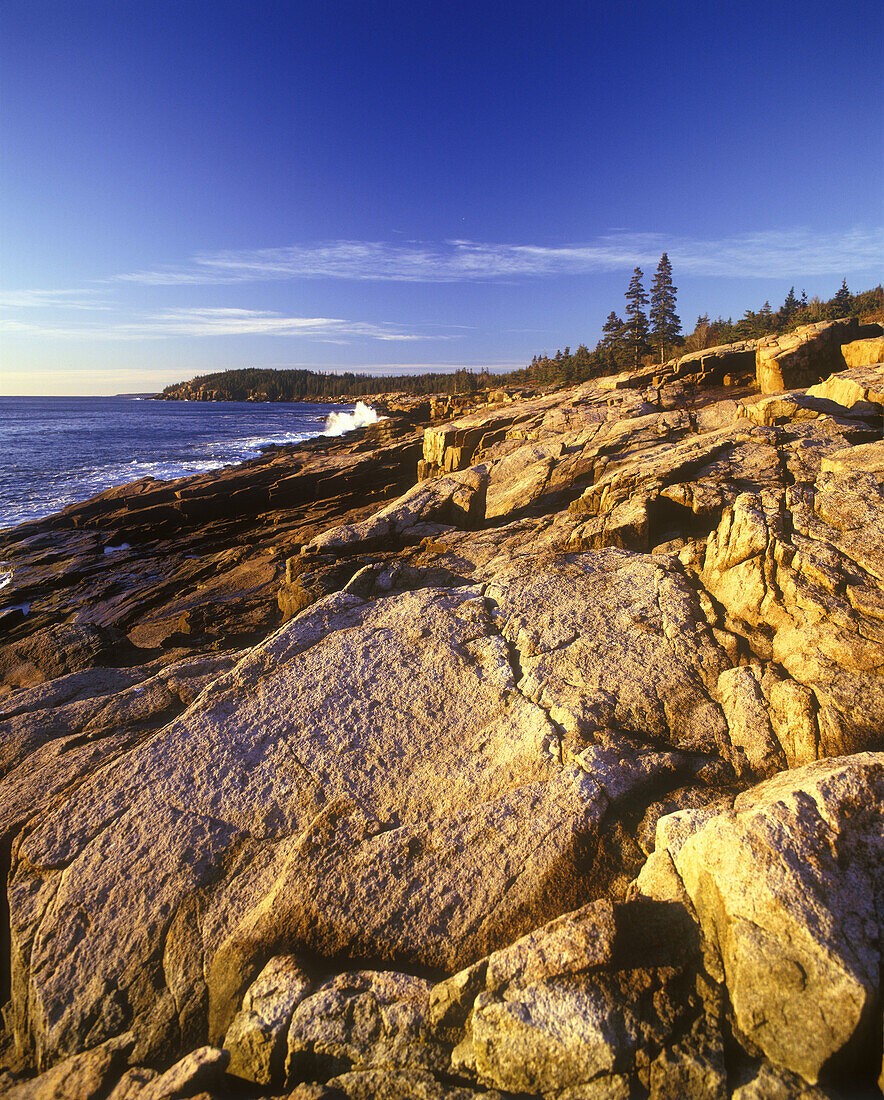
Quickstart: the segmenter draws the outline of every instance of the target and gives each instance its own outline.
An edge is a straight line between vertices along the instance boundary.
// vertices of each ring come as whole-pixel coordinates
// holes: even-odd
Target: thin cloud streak
[[[140,321],[107,325],[53,326],[0,318],[0,330],[14,334],[61,338],[80,338],[114,340],[133,340],[190,337],[252,335],[302,336],[329,342],[346,343],[353,339],[369,339],[388,342],[403,341],[454,339],[458,337],[405,331],[389,323],[372,323],[333,318],[293,317],[270,311],[260,311],[237,308],[218,307],[197,309],[173,309],[147,317]]]
[[[323,336],[343,338],[356,336],[388,341],[423,339],[421,335],[398,331],[392,325],[358,322],[335,318],[289,317],[270,311],[259,311],[235,308],[206,308],[202,309],[173,309],[152,318],[155,334],[194,336],[256,335],[260,334],[279,335]]]
[[[665,250],[678,273],[700,276],[795,278],[875,269],[884,253],[884,227],[820,235],[804,229],[769,231],[707,241],[672,237],[658,233],[612,233],[587,244],[553,246],[498,244],[455,239],[441,243],[340,241],[266,249],[205,253],[195,256],[188,267],[130,273],[117,276],[117,281],[154,285],[220,284],[301,278],[444,283],[613,272],[656,263]]]
[[[0,308],[21,309],[56,309],[60,308],[92,311],[107,310],[111,307],[95,297],[99,292],[93,289],[24,289],[15,291],[0,291]]]

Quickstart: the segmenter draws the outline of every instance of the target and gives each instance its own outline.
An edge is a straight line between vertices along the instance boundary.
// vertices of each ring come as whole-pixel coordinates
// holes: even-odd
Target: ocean
[[[295,443],[321,434],[336,435],[378,418],[370,408],[311,403],[171,402],[129,397],[98,398],[82,397],[52,398],[0,397],[0,529],[49,515],[74,502],[87,499],[100,491],[148,476],[165,481],[256,458],[267,445]]]

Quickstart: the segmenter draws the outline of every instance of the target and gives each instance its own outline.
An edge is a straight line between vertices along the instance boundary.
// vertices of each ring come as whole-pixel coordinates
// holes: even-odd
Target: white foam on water
[[[70,475],[57,472],[41,487],[40,498],[23,498],[0,509],[0,528],[6,528],[53,514],[76,502],[85,500],[108,489],[147,478],[165,482],[207,473],[259,457],[273,446],[293,445],[324,434],[325,416],[300,415],[300,430],[287,430],[281,425],[275,430],[269,426],[265,433],[241,437],[194,441],[189,455],[181,454],[175,457],[122,459],[103,463]],[[10,582],[0,562],[0,589]],[[236,423],[237,416],[225,417],[224,431]],[[334,434],[352,429],[357,423],[348,423]],[[369,415],[368,423],[377,418],[373,411],[363,407]],[[306,421],[315,423],[315,428],[307,426]],[[344,414],[349,418],[356,414]]]
[[[221,440],[207,443],[200,447],[201,457],[192,459],[142,460],[137,459],[95,467],[89,475],[80,478],[76,495],[55,503],[60,507],[74,499],[82,499],[116,486],[149,477],[159,481],[169,481],[212,471],[258,457],[270,446],[295,444],[320,433],[290,431],[231,440]]]
[[[6,563],[0,562],[0,590],[8,586],[12,581],[13,577],[13,573],[6,568],[5,569]]]
[[[311,433],[299,432],[287,432],[266,436],[256,436],[237,441],[233,447],[243,452],[243,458],[256,457],[261,454],[263,450],[270,446],[296,444],[312,437]]]
[[[326,420],[326,429],[324,435],[332,437],[336,437],[360,427],[376,423],[381,419],[375,410],[361,401],[358,401],[352,413],[344,413],[334,412],[330,413]]]
[[[93,494],[108,488],[149,477],[159,480],[172,480],[218,468],[237,460],[232,458],[225,461],[220,459],[151,461],[145,460],[133,460],[128,463],[117,463],[96,467],[89,476],[81,479],[80,484],[89,488]]]

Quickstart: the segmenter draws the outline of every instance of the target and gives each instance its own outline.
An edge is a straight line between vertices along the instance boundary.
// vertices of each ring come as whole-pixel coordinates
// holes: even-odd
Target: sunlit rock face
[[[879,1073],[884,743],[881,728],[884,639],[884,443],[880,442],[884,367],[837,323],[773,344],[715,350],[658,368],[522,399],[509,394],[444,424],[400,411],[347,439],[188,481],[114,491],[47,521],[10,532],[0,551],[32,613],[15,621],[0,654],[0,752],[9,936],[8,1063],[21,1096],[70,1090],[116,1096],[224,1095],[243,1079],[281,1096],[434,1097],[824,1096],[839,1081],[872,1088]],[[767,397],[745,379],[749,353],[788,383]],[[789,367],[817,374],[811,392]]]

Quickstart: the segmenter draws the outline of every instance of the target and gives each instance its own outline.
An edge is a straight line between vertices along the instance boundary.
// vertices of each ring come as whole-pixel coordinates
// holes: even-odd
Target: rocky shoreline
[[[4,878],[2,1092],[18,1098],[294,1097],[302,1100],[512,1097],[558,1100],[830,1098],[879,1095],[884,1039],[884,679],[884,340],[879,327],[838,320],[546,394],[489,393],[480,404],[388,398],[381,422],[342,438],[276,449],[249,463],[174,482],[138,481],[0,535],[0,558],[14,573],[0,617],[0,808]]]

